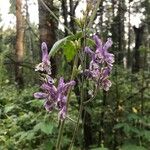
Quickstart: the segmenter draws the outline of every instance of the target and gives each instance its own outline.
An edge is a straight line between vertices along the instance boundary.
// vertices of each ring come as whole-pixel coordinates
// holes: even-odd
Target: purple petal
[[[35,94],[34,92],[34,97],[38,99],[44,99],[48,97],[48,94],[40,92],[36,92]]]
[[[47,45],[44,41],[41,46],[42,52],[42,60],[43,62],[47,62],[47,59],[49,62],[48,50]]]
[[[110,74],[110,70],[111,72],[110,68],[107,67],[103,69],[102,72],[102,77],[103,79],[109,76]]]
[[[48,85],[50,85],[50,86],[54,84],[54,81],[52,77],[48,76],[47,77],[46,76]]]
[[[64,85],[64,87],[63,91],[65,95],[66,95],[69,89],[70,88],[74,86],[75,84],[75,80],[74,82],[73,80],[69,82]]]
[[[84,51],[90,55],[92,57],[94,57],[95,53],[88,47],[85,47]]]
[[[106,52],[105,55],[105,61],[109,64],[115,63],[114,62],[114,55],[110,53]]]
[[[61,109],[66,106],[67,97],[61,94],[58,96],[57,105],[58,109]]]
[[[95,41],[97,49],[98,48],[102,49],[102,42],[97,35],[94,35],[93,38]]]
[[[47,92],[51,98],[52,99],[55,101],[57,96],[57,90],[55,86],[53,85],[51,85],[51,86],[46,83],[45,83],[41,85],[41,90],[42,88],[45,92],[46,90],[46,94]]]
[[[50,101],[46,101],[44,105],[45,109],[50,112],[54,109],[55,105],[56,104]]]
[[[46,61],[48,62],[43,62],[44,66],[43,64],[43,70],[49,75],[51,75],[51,64],[49,60]]]
[[[104,51],[105,51],[109,50],[107,49],[111,47],[113,43],[111,39],[112,38],[108,38],[108,39],[104,46],[103,47]]]
[[[102,80],[102,88],[106,91],[108,91],[112,84],[110,80],[106,79]]]
[[[66,109],[66,107],[62,107],[64,108],[59,112],[58,116],[59,120],[64,120],[66,117],[66,112],[67,114]]]
[[[65,86],[64,79],[62,76],[59,80],[58,87],[57,88],[57,92],[58,94],[62,92],[64,89],[64,84]]]
[[[99,69],[99,65],[94,61],[92,60],[90,63],[89,69],[91,70],[95,69]]]

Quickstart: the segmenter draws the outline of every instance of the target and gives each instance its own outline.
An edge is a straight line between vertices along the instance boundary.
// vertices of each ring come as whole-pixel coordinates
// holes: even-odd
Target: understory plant
[[[64,127],[66,119],[69,119],[74,122],[75,126],[69,148],[67,149],[71,150],[72,149],[78,132],[80,121],[83,111],[84,107],[90,103],[96,97],[100,90],[108,91],[112,84],[109,77],[113,68],[114,59],[114,55],[107,50],[112,46],[113,42],[109,37],[105,43],[100,38],[97,33],[93,33],[91,37],[90,35],[91,31],[88,29],[91,27],[96,14],[96,12],[100,2],[100,0],[96,2],[98,3],[92,2],[88,2],[86,12],[85,11],[84,23],[81,27],[81,31],[76,33],[77,34],[72,34],[56,42],[51,49],[48,55],[48,49],[46,44],[44,41],[41,45],[42,55],[42,62],[36,66],[35,71],[40,72],[41,76],[41,81],[42,83],[40,87],[41,91],[34,93],[34,97],[38,99],[44,100],[44,106],[46,110],[51,113],[55,110],[58,112],[58,119],[60,124],[59,129],[58,137],[55,149],[59,150],[62,148],[61,143],[64,131]],[[70,79],[69,81],[65,81],[65,77],[61,77],[55,80],[52,76],[52,71],[53,67],[51,65],[51,57],[55,55],[57,51],[61,50],[62,49],[67,60],[72,61],[73,63]],[[80,101],[77,119],[75,120],[72,119],[69,111],[71,99],[71,92],[73,92],[76,87],[79,87],[79,92],[78,94]],[[86,89],[89,94],[89,98],[85,97],[85,86],[87,86]],[[90,20],[88,20],[88,16],[90,13],[92,14]],[[92,83],[91,87],[87,85]],[[93,3],[96,4],[95,9]],[[91,11],[93,7],[94,11]]]

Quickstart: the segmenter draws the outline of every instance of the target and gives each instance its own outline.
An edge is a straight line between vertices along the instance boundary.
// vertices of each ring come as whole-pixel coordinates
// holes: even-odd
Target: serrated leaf
[[[47,134],[51,134],[54,126],[53,125],[53,124],[46,122],[40,122],[42,123],[38,123],[38,124],[34,126],[34,131],[42,130],[41,131]]]
[[[72,40],[73,41],[77,39],[82,37],[82,32],[79,32],[74,35],[71,35],[59,40],[56,42],[54,44],[50,51],[49,55],[52,56],[54,56],[58,50],[62,48],[62,47],[65,43],[67,40]]]

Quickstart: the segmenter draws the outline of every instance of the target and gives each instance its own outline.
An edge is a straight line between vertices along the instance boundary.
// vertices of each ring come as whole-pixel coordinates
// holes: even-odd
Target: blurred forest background
[[[91,33],[97,33],[105,42],[108,37],[112,38],[113,44],[111,51],[115,56],[115,62],[111,78],[113,85],[108,92],[101,91],[91,103],[85,106],[83,112],[87,114],[81,120],[79,131],[75,140],[74,149],[77,150],[83,149],[88,150],[118,150],[146,150],[150,149],[150,62],[150,0],[101,0],[94,22],[91,29]],[[33,98],[33,93],[39,89],[39,75],[34,71],[35,65],[39,63],[41,58],[41,52],[40,47],[42,40],[47,43],[49,50],[57,40],[61,39],[70,34],[59,21],[55,19],[55,15],[59,20],[75,34],[80,31],[84,23],[84,16],[78,9],[86,6],[79,0],[33,0],[38,8],[38,12],[32,11],[40,16],[38,24],[32,22],[30,16],[32,12],[29,13],[29,8],[32,4],[27,0],[10,0],[9,13],[13,15],[16,19],[16,25],[6,27],[2,24],[3,20],[0,14],[0,106],[0,150],[30,150],[34,149],[41,150],[49,150],[54,149],[58,133],[58,123],[57,114],[53,113],[47,113],[43,107],[43,101],[39,101]],[[51,60],[53,76],[57,78],[63,75],[67,80],[70,76],[70,71],[72,67],[72,60],[75,54],[72,44],[68,43],[65,51],[60,50]],[[74,122],[67,120],[63,139],[62,143],[63,147],[62,149],[66,150],[70,142],[74,125]],[[78,93],[75,87],[70,104],[71,106],[69,111],[72,119],[76,120],[76,118],[80,102],[77,97]]]

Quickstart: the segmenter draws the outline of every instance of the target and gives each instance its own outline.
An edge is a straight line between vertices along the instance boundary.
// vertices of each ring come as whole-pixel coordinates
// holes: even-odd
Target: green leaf
[[[15,106],[14,105],[8,106],[10,105],[6,106],[5,105],[4,112],[7,113],[11,111],[11,110],[15,108]]]
[[[21,141],[26,138],[26,137],[28,133],[26,132],[22,132],[20,137],[19,140],[20,141]]]
[[[41,131],[47,134],[51,134],[54,126],[53,125],[53,124],[46,122],[40,122],[42,123],[38,123],[38,124],[34,126],[34,131],[42,130]]]
[[[108,148],[93,148],[90,150],[108,150]]]
[[[27,132],[27,134],[26,139],[29,140],[33,139],[34,137],[34,132],[30,131],[31,132]]]
[[[149,141],[150,141],[150,131],[144,131],[144,135],[143,133],[145,139]]]
[[[73,59],[75,55],[77,50],[76,51],[76,46],[74,42],[72,41],[67,41],[64,46],[63,48],[64,50],[64,54],[68,62],[69,62]]]
[[[122,150],[145,150],[147,149],[141,146],[139,146],[132,144],[126,144],[122,146],[121,149]]]
[[[119,123],[115,125],[114,128],[115,129],[119,129],[124,127],[125,125],[125,123]]]
[[[74,35],[71,35],[59,40],[56,42],[55,43],[51,49],[49,54],[50,56],[54,56],[58,50],[59,50],[63,47],[61,46],[64,46],[65,42],[69,40],[72,40],[73,41],[82,37],[82,32],[79,32]]]
[[[49,54],[50,56],[54,56],[57,51],[61,48],[66,41],[67,40],[71,37],[69,36],[68,36],[64,38],[60,40],[59,40],[56,42],[55,43],[51,49]]]

